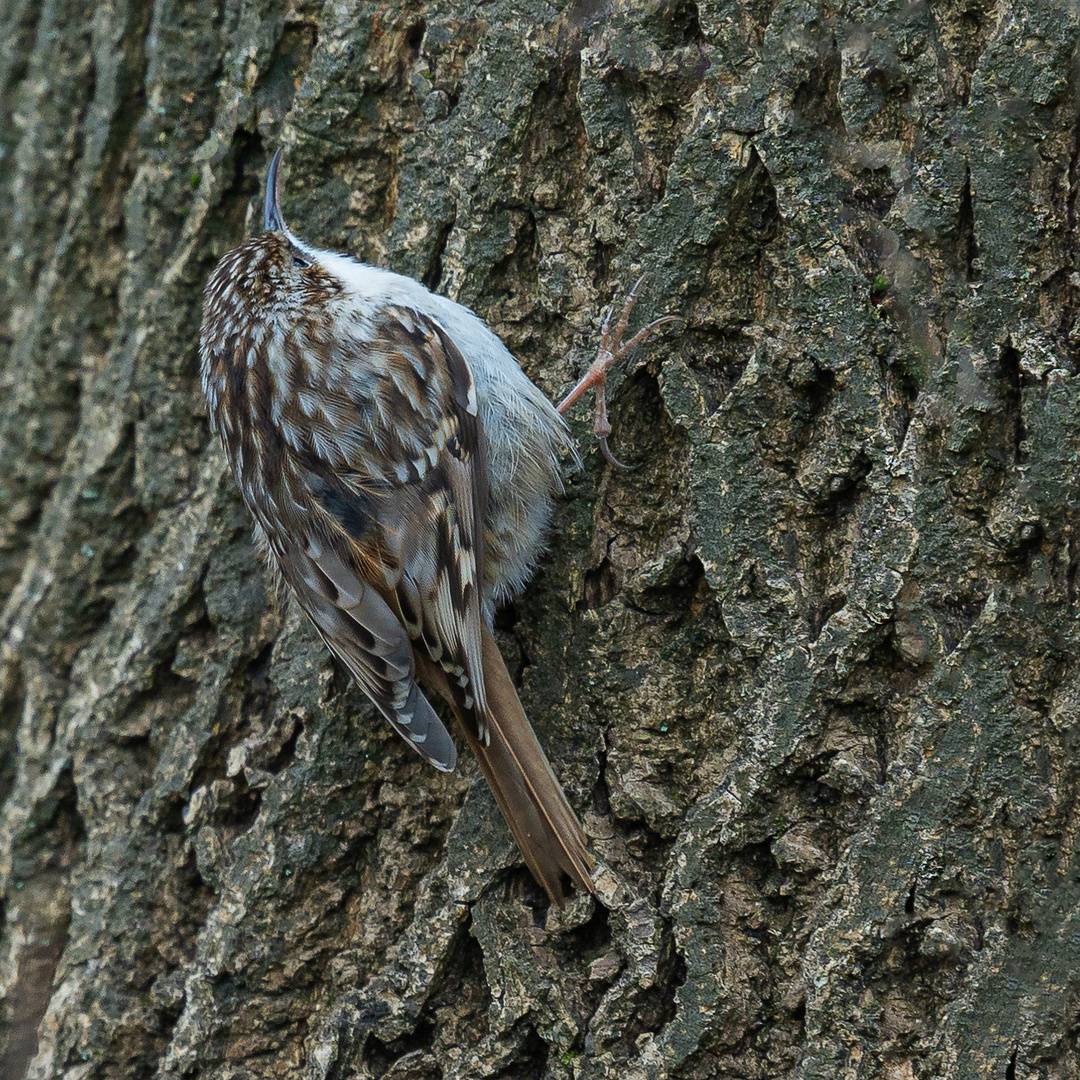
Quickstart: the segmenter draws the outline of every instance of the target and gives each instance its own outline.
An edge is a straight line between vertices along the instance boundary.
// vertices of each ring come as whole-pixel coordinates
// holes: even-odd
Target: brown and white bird
[[[494,609],[522,588],[542,548],[554,495],[560,488],[559,455],[571,447],[562,417],[483,322],[471,311],[403,276],[310,246],[287,229],[280,206],[280,149],[269,167],[264,213],[265,231],[225,255],[206,286],[200,348],[202,383],[212,418],[255,524],[257,541],[322,637],[390,725],[434,767],[448,772],[456,765],[456,746],[423,692],[435,692],[450,703],[531,871],[555,903],[563,903],[562,875],[591,892],[594,862],[579,824],[525,715],[490,628]],[[632,293],[609,348],[609,314],[598,361],[563,405],[567,408],[586,385],[602,385],[606,370],[659,322],[622,344]],[[597,428],[606,455],[607,426],[599,394]]]

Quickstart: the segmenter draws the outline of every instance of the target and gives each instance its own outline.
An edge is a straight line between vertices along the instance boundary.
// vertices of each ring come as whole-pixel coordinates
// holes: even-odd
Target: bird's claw
[[[675,316],[665,316],[652,321],[640,330],[627,342],[622,341],[641,285],[647,275],[642,274],[628,293],[613,334],[610,326],[615,306],[609,307],[605,313],[601,328],[601,339],[596,358],[584,376],[558,406],[558,412],[563,415],[589,388],[594,388],[596,397],[594,430],[600,445],[601,452],[607,462],[617,468],[625,470],[631,468],[616,460],[607,443],[611,430],[606,407],[606,380],[609,368],[645,341],[661,326],[675,320]]]
[[[632,471],[636,466],[627,465],[619,461],[613,454],[610,449],[608,442],[608,436],[604,435],[597,436],[601,452],[606,461],[614,467],[624,471]]]

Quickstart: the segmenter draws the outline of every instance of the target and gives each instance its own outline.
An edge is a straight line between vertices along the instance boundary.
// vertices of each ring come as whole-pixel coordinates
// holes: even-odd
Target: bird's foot
[[[639,288],[647,275],[642,274],[628,294],[618,321],[612,334],[611,323],[614,306],[608,308],[603,320],[600,343],[596,358],[582,378],[557,407],[558,413],[563,414],[591,387],[595,390],[595,420],[594,429],[604,458],[612,465],[621,469],[629,468],[616,459],[609,448],[608,439],[612,430],[607,416],[606,395],[606,378],[612,365],[622,359],[651,336],[660,326],[676,320],[674,316],[664,316],[649,323],[627,341],[623,340],[631,312],[636,302]]]

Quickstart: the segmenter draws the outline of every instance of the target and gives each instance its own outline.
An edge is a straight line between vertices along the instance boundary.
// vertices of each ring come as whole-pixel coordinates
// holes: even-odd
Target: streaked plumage
[[[327,643],[394,729],[438,769],[453,770],[457,755],[449,734],[418,684],[443,696],[453,707],[533,874],[556,902],[562,902],[562,873],[590,891],[592,863],[582,831],[523,712],[489,627],[493,609],[520,589],[534,565],[560,482],[558,457],[568,445],[564,421],[492,332],[473,313],[410,279],[310,247],[288,231],[280,214],[276,178],[280,151],[272,164],[266,200],[266,230],[222,258],[206,287],[201,345],[202,380],[212,415],[265,552]]]

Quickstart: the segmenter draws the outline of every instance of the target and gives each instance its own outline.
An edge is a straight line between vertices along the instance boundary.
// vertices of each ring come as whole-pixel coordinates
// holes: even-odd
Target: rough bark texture
[[[1076,228],[1080,15],[1071,0],[918,0],[912,4],[662,0],[416,4],[259,0],[9,0],[0,14],[0,387],[0,896],[0,1077],[343,1078],[1080,1077],[1080,608],[1080,265]],[[292,606],[275,607],[238,496],[206,425],[196,354],[202,285],[215,261],[250,229],[270,148],[290,145],[286,208],[300,235],[413,275],[482,313],[552,397],[567,387],[595,349],[600,311],[650,269],[637,319],[672,312],[682,320],[615,380],[613,447],[638,468],[614,473],[591,449],[587,409],[577,416],[587,466],[569,479],[546,565],[499,629],[525,702],[600,856],[599,898],[548,911],[470,761],[448,778],[431,771],[366,708]]]

